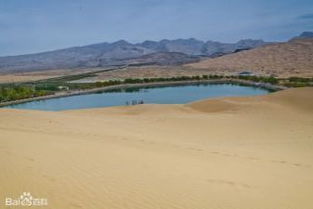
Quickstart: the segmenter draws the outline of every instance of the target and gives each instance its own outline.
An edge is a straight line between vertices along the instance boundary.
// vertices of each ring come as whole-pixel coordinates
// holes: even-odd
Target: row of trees
[[[124,84],[145,83],[156,82],[173,81],[177,81],[198,80],[204,80],[225,79],[236,79],[247,80],[255,82],[269,83],[273,84],[277,84],[279,81],[277,78],[273,77],[250,76],[233,76],[213,75],[199,75],[197,76],[182,76],[163,78],[128,78],[123,81],[111,81],[99,82],[96,84],[100,87],[102,85],[111,85],[112,82],[120,84]]]
[[[0,87],[0,102],[12,101],[22,99],[34,97],[43,96],[48,94],[48,92],[40,90],[35,90],[35,88],[26,86],[8,86],[6,87]]]
[[[231,76],[242,80],[247,80],[255,82],[260,82],[264,83],[277,84],[279,83],[279,80],[277,78],[270,76],[271,77],[255,76]]]

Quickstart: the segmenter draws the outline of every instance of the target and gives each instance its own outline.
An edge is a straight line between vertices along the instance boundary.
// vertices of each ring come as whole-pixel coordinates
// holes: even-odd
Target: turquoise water
[[[230,96],[240,96],[261,95],[269,93],[269,91],[261,88],[228,84],[202,84],[192,85],[183,85],[155,87],[146,87],[122,89],[90,94],[42,100],[8,106],[5,108],[30,109],[52,111],[89,108],[116,106],[126,105],[127,102],[131,103],[133,100],[140,101],[144,101],[144,103],[163,104],[183,104],[208,98],[212,98]]]

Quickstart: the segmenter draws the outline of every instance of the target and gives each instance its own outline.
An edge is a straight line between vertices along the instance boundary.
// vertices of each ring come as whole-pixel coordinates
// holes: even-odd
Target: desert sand
[[[4,198],[9,197],[18,197],[24,192],[30,192],[34,197],[48,198],[48,206],[35,208],[67,209],[76,208],[93,209],[97,208],[116,209],[281,209],[313,209],[313,87],[286,90],[268,95],[240,98],[225,98],[206,100],[184,105],[147,105],[55,112],[48,112],[25,110],[0,109],[0,208],[4,208]]]
[[[301,77],[312,77],[313,73],[312,69],[313,63],[313,39],[309,38],[307,39],[298,39],[283,43],[278,43],[239,52],[215,58],[208,59],[195,63],[184,65],[192,68],[189,70],[198,69],[207,69],[207,74],[222,73],[226,74],[233,73],[237,73],[243,71],[250,71],[260,75],[275,75],[279,77],[290,77],[294,76]]]
[[[74,75],[78,74],[91,72],[97,70],[97,68],[93,69],[60,69],[56,70],[40,71],[20,72],[14,72],[0,73],[0,84],[7,83],[11,83],[26,82],[35,81],[59,77],[70,75]]]

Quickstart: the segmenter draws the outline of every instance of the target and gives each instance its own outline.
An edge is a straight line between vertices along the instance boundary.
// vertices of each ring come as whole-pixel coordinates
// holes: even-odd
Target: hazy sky
[[[100,42],[111,42],[123,39],[132,42],[139,42],[147,39],[152,40],[184,38],[192,37],[203,40],[214,40],[226,42],[234,42],[244,38],[264,39],[270,41],[283,41],[303,31],[313,30],[313,0],[231,0],[225,1],[217,0],[89,0],[0,0],[0,56],[30,53]]]

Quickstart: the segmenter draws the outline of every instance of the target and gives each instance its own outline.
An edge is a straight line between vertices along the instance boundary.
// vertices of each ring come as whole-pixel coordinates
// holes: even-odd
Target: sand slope
[[[304,76],[313,77],[313,39],[307,38],[309,39],[297,39],[284,43],[272,44],[257,48],[223,56],[222,57],[214,58],[186,65],[194,69],[207,69],[207,71],[212,73],[217,72],[223,73],[247,71],[252,71],[258,74],[267,75],[275,74],[281,77],[298,76],[306,77]]]
[[[229,98],[201,101],[185,105],[149,105],[56,112],[49,112],[0,109],[0,208],[4,207],[4,197],[17,197],[26,190],[37,197],[48,197],[49,205],[42,208],[65,209],[77,208],[140,209],[184,209],[309,209],[313,208],[313,88],[301,88],[283,91],[266,96],[239,98]]]

